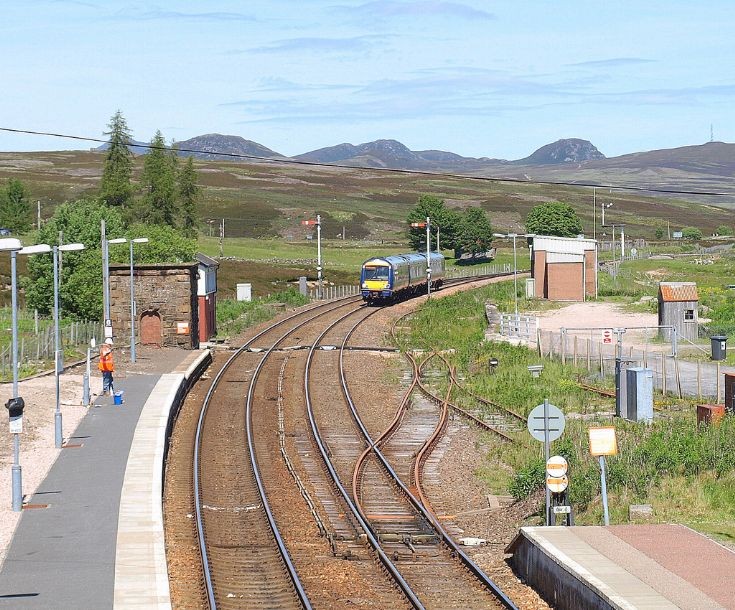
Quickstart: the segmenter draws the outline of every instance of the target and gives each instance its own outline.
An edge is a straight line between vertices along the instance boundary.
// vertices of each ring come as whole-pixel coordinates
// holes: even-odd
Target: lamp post
[[[17,512],[22,511],[22,471],[19,460],[19,434],[22,429],[22,417],[23,401],[18,395],[18,361],[17,310],[17,285],[16,268],[17,252],[23,248],[20,240],[13,238],[0,239],[0,251],[10,252],[11,260],[11,299],[12,321],[12,374],[13,378],[12,389],[12,399],[6,404],[12,421],[20,415],[20,429],[12,427],[14,449],[13,454],[13,463],[11,467],[12,489],[12,511]],[[14,415],[13,408],[20,409],[19,415]]]
[[[61,343],[60,324],[60,315],[59,292],[60,288],[59,267],[59,259],[58,252],[79,251],[84,249],[84,244],[78,243],[72,243],[59,246],[53,246],[54,288],[54,315],[55,337],[55,373],[56,389],[55,428],[55,447],[60,449],[63,445],[63,434],[62,415],[60,407],[60,376],[63,366],[63,351]]]
[[[113,238],[115,239],[103,240],[103,264],[105,271],[105,293],[106,297],[105,306],[106,308],[105,313],[104,338],[111,338],[113,337],[110,307],[110,286],[109,263],[109,245],[123,244],[127,242],[127,238]]]
[[[602,227],[606,226],[605,221],[605,209],[609,208],[614,204],[611,202],[609,203],[602,203],[601,206],[601,213]]]
[[[130,251],[130,288],[131,310],[131,337],[130,348],[131,362],[136,363],[136,351],[135,328],[136,309],[135,305],[134,288],[134,275],[133,252],[133,247],[135,243],[146,243],[149,241],[147,237],[130,239],[129,245]]]
[[[520,235],[513,233],[503,234],[495,233],[492,236],[500,238],[511,238],[513,243],[514,274],[514,285],[515,307],[515,320],[517,324],[519,315],[518,310],[517,282],[517,265],[516,242],[516,238]]]
[[[516,238],[521,237],[531,238],[536,236],[536,233],[518,234],[512,233],[504,234],[494,233],[493,236],[499,238],[512,239],[513,243],[514,276],[515,306],[515,320],[517,325],[519,322],[518,301],[517,280],[517,261]]]

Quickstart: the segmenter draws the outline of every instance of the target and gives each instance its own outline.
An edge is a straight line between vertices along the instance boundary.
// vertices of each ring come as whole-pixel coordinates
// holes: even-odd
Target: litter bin
[[[727,336],[721,335],[711,336],[711,358],[716,361],[725,360],[727,355]]]

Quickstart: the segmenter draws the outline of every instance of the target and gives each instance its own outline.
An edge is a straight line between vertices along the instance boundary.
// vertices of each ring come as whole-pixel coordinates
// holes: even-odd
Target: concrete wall
[[[140,338],[140,326],[141,316],[147,312],[156,312],[161,319],[162,331],[161,341],[163,346],[177,346],[189,349],[197,349],[199,345],[199,321],[197,291],[197,277],[198,265],[195,263],[178,265],[136,265],[134,270],[135,298],[137,305],[136,328],[136,337]],[[110,266],[110,309],[115,338],[126,342],[130,336],[130,275],[129,266]],[[188,333],[182,335],[179,331],[179,323],[188,324]]]
[[[526,538],[522,536],[514,543],[515,547],[511,561],[512,566],[525,582],[532,586],[550,605],[559,610],[612,610],[616,608],[590,588],[586,586]]]

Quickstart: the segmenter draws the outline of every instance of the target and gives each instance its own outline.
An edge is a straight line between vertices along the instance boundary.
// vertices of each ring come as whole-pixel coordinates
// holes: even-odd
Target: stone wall
[[[159,264],[136,265],[134,269],[134,281],[136,308],[136,341],[141,342],[141,319],[152,315],[161,320],[160,342],[161,346],[177,346],[189,349],[197,349],[199,345],[199,334],[197,292],[197,279],[198,265],[194,263],[181,265]],[[110,265],[110,310],[115,340],[127,344],[130,337],[130,266],[118,265]]]

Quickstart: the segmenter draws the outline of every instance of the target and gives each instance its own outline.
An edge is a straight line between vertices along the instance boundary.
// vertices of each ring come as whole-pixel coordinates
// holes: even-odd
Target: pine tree
[[[8,180],[6,188],[0,192],[0,226],[9,229],[15,233],[24,233],[30,229],[32,223],[30,203],[29,204],[27,191],[23,183],[19,180],[12,178]]]
[[[144,188],[144,193],[140,218],[143,222],[166,225],[175,227],[177,218],[176,157],[175,152],[167,150],[163,136],[159,129],[150,143],[151,148],[145,157],[141,181]]]
[[[178,187],[181,204],[181,227],[184,234],[189,237],[195,237],[198,217],[197,208],[197,201],[199,193],[199,188],[196,183],[197,181],[197,175],[193,165],[193,158],[190,156],[179,173],[178,180]]]
[[[125,119],[119,109],[113,116],[108,126],[110,130],[104,134],[109,137],[109,146],[105,160],[100,188],[100,198],[111,206],[123,208],[130,204],[133,196],[133,190],[131,182],[133,163],[133,155],[128,146],[131,140],[131,134]]]

